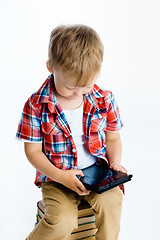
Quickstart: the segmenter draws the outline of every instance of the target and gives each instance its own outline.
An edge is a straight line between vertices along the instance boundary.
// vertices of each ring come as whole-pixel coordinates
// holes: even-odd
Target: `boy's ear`
[[[47,59],[46,64],[47,68],[49,72],[53,74],[53,69],[50,67],[49,62]]]

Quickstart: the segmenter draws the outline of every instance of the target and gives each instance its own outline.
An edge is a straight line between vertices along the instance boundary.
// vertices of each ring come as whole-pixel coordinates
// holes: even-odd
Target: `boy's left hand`
[[[127,173],[127,170],[120,164],[115,162],[114,164],[114,162],[110,164],[110,168],[116,171],[120,171],[126,173]]]
[[[127,171],[121,164],[114,162],[112,163],[111,163],[109,167],[114,170],[116,171],[120,171],[126,173],[127,173]],[[119,186],[125,196],[125,189],[123,184],[122,184]]]

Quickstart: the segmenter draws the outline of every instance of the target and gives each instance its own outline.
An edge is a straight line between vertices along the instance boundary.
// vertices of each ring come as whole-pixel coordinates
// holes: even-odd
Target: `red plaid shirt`
[[[54,93],[54,76],[51,74],[36,93],[32,94],[25,104],[19,124],[16,136],[19,138],[27,140],[30,142],[42,142],[43,153],[46,155],[50,162],[54,164],[58,168],[65,170],[77,167],[77,153],[76,148],[69,125],[66,119],[63,111]],[[84,99],[83,120],[83,129],[86,143],[90,153],[97,157],[98,160],[104,162],[103,159],[107,162],[106,155],[106,140],[105,131],[119,131],[123,125],[120,117],[119,110],[114,97],[111,91],[102,90],[95,84],[91,92],[86,95]],[[40,186],[42,182],[51,181],[48,177],[44,175],[37,170],[36,174],[35,185]]]

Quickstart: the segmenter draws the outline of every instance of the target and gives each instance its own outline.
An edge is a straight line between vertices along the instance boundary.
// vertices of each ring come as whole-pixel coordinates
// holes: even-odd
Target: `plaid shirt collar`
[[[41,87],[37,92],[35,96],[34,105],[38,105],[43,103],[47,103],[48,104],[48,108],[52,114],[54,112],[58,114],[63,111],[62,110],[54,93],[54,77],[52,73],[46,80]],[[98,101],[97,100],[104,97],[101,93],[101,89],[95,84],[94,83],[93,89],[89,93],[85,95],[84,101],[87,100],[89,101],[91,105],[95,108],[99,109]]]

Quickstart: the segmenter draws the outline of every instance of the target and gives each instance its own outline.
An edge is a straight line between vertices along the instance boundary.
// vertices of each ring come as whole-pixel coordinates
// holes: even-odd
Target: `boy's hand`
[[[80,170],[70,169],[72,170],[62,170],[59,183],[60,183],[67,187],[76,192],[80,195],[87,195],[91,192],[90,191],[86,189],[82,183],[77,177],[76,175],[82,176],[83,177],[84,175],[82,171]]]
[[[114,162],[110,164],[110,168],[116,171],[120,171],[126,173],[127,173],[127,170],[121,165],[118,163]]]

